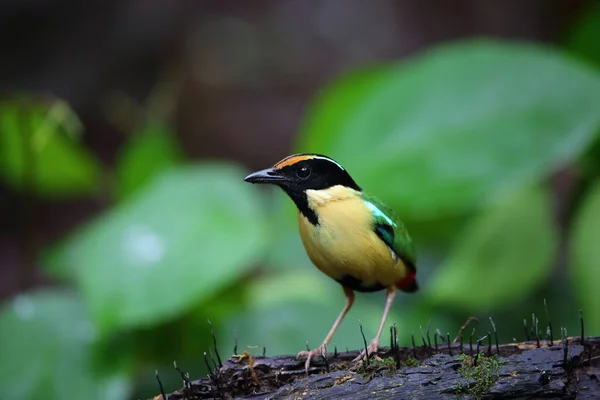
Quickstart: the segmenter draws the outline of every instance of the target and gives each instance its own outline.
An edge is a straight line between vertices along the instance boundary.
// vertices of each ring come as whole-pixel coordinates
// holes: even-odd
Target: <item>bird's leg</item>
[[[359,363],[364,359],[368,358],[373,354],[377,352],[379,345],[382,332],[390,309],[393,303],[396,293],[396,287],[391,285],[388,289],[386,297],[386,302],[381,322],[377,333],[374,339],[372,339],[368,347],[361,352],[353,361],[355,363]]]
[[[345,305],[343,309],[337,318],[329,332],[323,342],[320,346],[310,351],[302,351],[298,353],[297,358],[306,356],[307,358],[305,365],[305,369],[307,373],[310,365],[310,362],[313,356],[326,354],[327,346],[330,341],[341,323],[343,319],[352,306],[354,301],[354,292],[346,287],[343,287],[344,292],[346,297]]]

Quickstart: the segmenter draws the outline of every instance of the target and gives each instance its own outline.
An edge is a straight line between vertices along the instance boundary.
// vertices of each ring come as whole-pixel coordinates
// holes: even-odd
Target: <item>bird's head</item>
[[[295,191],[318,190],[323,190],[338,185],[344,186],[359,191],[361,190],[345,169],[336,161],[326,156],[317,154],[295,154],[289,156],[278,162],[272,167],[261,170],[248,175],[245,179],[246,182],[255,183],[271,184],[279,186],[287,192],[289,190]]]
[[[283,159],[271,167],[252,173],[245,178],[245,182],[277,185],[283,189],[292,199],[303,214],[311,213],[307,208],[307,191],[312,190],[316,191],[323,190],[336,186],[340,186],[357,191],[362,191],[348,173],[338,162],[326,156],[318,154],[294,154]]]

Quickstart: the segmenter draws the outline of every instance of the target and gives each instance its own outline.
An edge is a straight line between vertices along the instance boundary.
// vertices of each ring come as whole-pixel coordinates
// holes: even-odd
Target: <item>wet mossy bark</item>
[[[475,346],[452,344],[436,348],[425,346],[410,348],[383,349],[378,353],[382,360],[372,360],[354,370],[349,369],[351,360],[358,355],[358,351],[330,354],[325,362],[321,357],[316,358],[307,376],[304,370],[304,363],[293,356],[260,357],[247,354],[230,358],[209,378],[188,382],[181,390],[165,395],[168,400],[197,399],[366,399],[539,399],[543,398],[566,399],[600,399],[600,338],[586,338],[582,344],[580,338],[570,338],[566,341],[545,342],[527,342],[495,346],[481,346],[478,353]],[[154,399],[162,399],[163,395],[159,394]]]

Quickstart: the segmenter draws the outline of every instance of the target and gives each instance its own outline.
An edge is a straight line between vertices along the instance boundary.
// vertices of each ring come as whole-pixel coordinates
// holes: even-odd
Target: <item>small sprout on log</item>
[[[583,313],[581,309],[579,310],[580,320],[581,340],[580,338],[581,343],[579,343],[583,346],[585,346],[585,344],[584,339],[585,341],[584,332],[584,324]]]
[[[498,334],[495,323],[494,322],[492,318],[493,317],[489,317],[490,322],[492,326],[494,334],[494,337],[496,349],[496,353],[499,354],[499,345]]]
[[[539,348],[541,347],[540,344],[539,327],[539,320],[536,316],[535,321],[535,335],[537,347]]]
[[[362,324],[359,324],[360,332],[363,340],[365,352],[364,358],[363,356],[362,360],[363,364],[363,367],[366,371],[366,369],[369,365],[369,358],[367,342],[366,338],[364,334]],[[365,365],[366,363],[366,367]]]
[[[423,330],[421,325],[419,325],[420,332],[422,340],[423,346],[426,347],[427,347],[427,344]]]
[[[189,373],[184,373],[178,366],[176,362],[174,360],[173,365],[175,369],[180,375],[183,381],[184,389],[185,390],[187,390],[191,389],[191,382],[189,377]]]
[[[530,341],[531,339],[529,329],[527,323],[527,321],[524,317],[523,321],[523,325],[524,327],[525,337],[526,341]]]
[[[565,369],[569,368],[568,367],[568,344],[567,329],[563,327],[561,330],[562,335],[563,349],[563,364]]]
[[[549,339],[549,346],[552,346],[553,342],[553,333],[552,324],[549,313],[546,299],[544,298],[543,300],[545,312],[548,323],[547,335],[547,339]]]
[[[436,334],[437,334],[440,340],[440,344],[443,344],[445,340],[445,337],[441,332],[439,328],[436,329]]]
[[[263,346],[262,357],[266,357],[266,346]]]
[[[477,340],[476,354],[475,357],[474,362],[475,360],[475,364],[477,363],[477,359],[479,355],[480,351],[480,346],[482,341],[489,337],[489,335],[485,335]]]
[[[239,352],[237,351],[238,345],[237,331],[235,328],[234,331],[234,345],[233,354],[237,354]]]
[[[399,368],[401,364],[399,349],[398,340],[398,336],[397,327],[394,323],[391,328],[392,343],[392,349],[394,360],[395,360],[396,368]]]
[[[209,347],[209,352],[211,361],[213,366],[213,371],[217,372],[219,368],[218,368],[214,357],[211,349]]]
[[[537,348],[540,348],[539,326],[539,320],[536,316],[535,313],[532,313],[532,324],[531,328],[532,332],[532,338],[534,338],[536,342],[537,346]]]
[[[416,359],[417,354],[416,345],[414,335],[415,334],[411,332],[411,338],[413,353],[413,355]]]
[[[426,332],[428,347],[431,348],[430,331],[430,329],[431,319],[429,319],[427,326]]]
[[[217,347],[217,341],[216,337],[212,323],[208,319],[208,323],[210,327],[210,333],[213,340],[214,351],[218,361],[219,368],[223,367],[222,363]]]
[[[165,393],[164,388],[159,376],[158,371],[159,370],[155,370],[155,376],[157,381],[159,385],[161,395],[163,400],[167,400],[167,397]]]
[[[212,379],[212,375],[213,375],[210,371],[212,371],[212,369],[208,361],[208,357],[206,352],[204,352],[203,355],[204,361],[208,371],[209,371],[209,378],[210,376]]]

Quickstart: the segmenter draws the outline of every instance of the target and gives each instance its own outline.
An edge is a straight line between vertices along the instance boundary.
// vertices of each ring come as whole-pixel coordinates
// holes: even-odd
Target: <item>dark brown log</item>
[[[442,399],[471,398],[534,399],[543,398],[566,399],[600,399],[600,387],[598,380],[600,369],[600,338],[586,338],[582,346],[580,337],[552,342],[542,341],[539,349],[536,341],[495,346],[481,345],[479,357],[474,346],[472,356],[468,345],[461,347],[459,343],[440,345],[437,350],[431,347],[384,349],[378,353],[382,361],[372,360],[352,371],[350,361],[357,356],[358,351],[330,354],[325,362],[322,357],[317,357],[307,376],[304,370],[304,363],[293,356],[264,357],[247,354],[230,358],[208,378],[190,382],[185,388],[165,396],[168,400],[197,399],[230,399],[235,398],[260,400],[273,399]],[[472,376],[464,371],[477,371],[483,375]],[[154,399],[162,399],[160,394]]]

